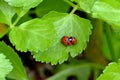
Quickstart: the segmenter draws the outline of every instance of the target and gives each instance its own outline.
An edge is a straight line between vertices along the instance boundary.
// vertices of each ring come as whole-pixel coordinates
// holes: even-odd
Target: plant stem
[[[75,5],[70,13],[71,14],[72,14],[78,9],[78,5]]]
[[[21,18],[22,17],[18,17],[13,24],[11,28],[13,28]]]
[[[73,7],[72,11],[69,13],[72,14],[78,9],[78,5],[76,5],[70,1],[68,0],[63,0]]]
[[[107,42],[110,52],[111,57],[113,61],[117,61],[116,58],[115,53],[111,39],[111,37],[110,26],[106,23],[104,23],[105,34]]]
[[[70,1],[68,0],[63,0],[73,7],[77,6],[76,5]]]

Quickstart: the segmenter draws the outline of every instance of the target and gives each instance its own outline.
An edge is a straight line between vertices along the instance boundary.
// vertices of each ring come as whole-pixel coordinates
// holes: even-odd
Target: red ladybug
[[[77,42],[77,39],[74,37],[69,37],[68,39],[74,46]]]
[[[61,40],[62,43],[67,46],[71,45],[75,45],[77,43],[77,39],[74,37],[63,36]]]
[[[69,37],[67,36],[63,36],[61,40],[62,43],[67,46],[71,45],[73,44],[69,41]]]

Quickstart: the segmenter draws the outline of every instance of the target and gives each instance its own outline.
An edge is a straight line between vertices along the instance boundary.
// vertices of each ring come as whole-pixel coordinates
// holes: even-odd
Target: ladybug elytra
[[[75,45],[77,43],[77,39],[74,37],[63,36],[61,40],[62,44],[66,45],[64,46]]]
[[[69,37],[68,39],[72,44],[76,44],[77,43],[77,39],[74,37]]]

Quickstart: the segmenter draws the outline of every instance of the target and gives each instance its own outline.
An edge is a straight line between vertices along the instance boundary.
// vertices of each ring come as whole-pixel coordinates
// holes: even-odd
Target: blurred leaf
[[[26,14],[29,10],[31,8],[33,8],[39,5],[43,0],[33,0],[35,1],[31,0],[16,0],[18,1],[14,0],[6,0],[4,1],[8,2],[9,5],[13,7],[18,16],[21,17]]]
[[[10,33],[9,36],[10,40],[13,45],[15,45],[16,49],[22,51],[26,52],[27,50],[30,51],[39,51],[37,50],[43,51],[47,49],[49,47],[53,45],[57,38],[57,34],[54,28],[53,24],[49,23],[49,21],[43,20],[36,18],[38,19],[35,19],[25,22],[18,27],[13,28]]]
[[[98,80],[120,80],[120,69],[119,71],[120,67],[120,60],[117,62],[113,62],[108,65],[103,72],[104,73],[100,75],[97,79]]]
[[[102,42],[103,40],[102,48],[104,55],[107,59],[114,61],[113,58],[116,60],[118,60],[120,57],[120,53],[119,55],[120,51],[120,43],[119,45],[120,42],[119,37],[116,37],[115,33],[114,33],[110,27],[111,26],[104,26],[105,30],[104,29],[105,33],[103,37],[103,38]]]
[[[77,80],[88,80],[90,75],[91,68],[90,65],[82,64],[83,65],[78,65],[70,66],[62,70],[53,76],[47,79],[48,80],[68,80],[66,79],[70,76],[74,76],[77,77]]]
[[[20,58],[19,57],[14,51],[11,47],[7,46],[4,42],[0,42],[0,53],[4,53],[4,55],[5,55],[7,59],[9,59],[12,64],[13,68],[12,72],[8,75],[8,77],[13,79],[18,80],[18,79],[21,80],[28,80],[26,73]],[[5,66],[4,65],[4,67],[5,67]]]
[[[97,70],[103,69],[101,68],[103,67],[97,64],[89,63],[85,61],[82,61],[74,60],[74,63],[72,60],[71,59],[70,63],[66,64],[62,64],[56,67],[55,70],[59,70],[56,74],[51,77],[50,77],[46,80],[68,80],[68,77],[72,76],[76,77],[77,80],[89,80],[90,76],[92,71]],[[96,75],[98,76],[97,73]],[[71,62],[72,61],[72,64]]]
[[[9,25],[11,24],[11,20],[15,13],[15,12],[12,7],[11,9],[11,6],[10,6],[5,2],[2,0],[0,0],[0,21],[1,23],[5,23]]]
[[[110,60],[112,60],[109,47],[107,41],[105,34],[103,38],[102,48],[103,54],[105,57],[106,58]]]
[[[0,65],[1,63],[0,68],[0,80],[5,80],[6,75],[11,72],[13,68],[8,58],[7,60],[6,57],[4,54],[0,53]]]
[[[8,4],[14,7],[23,7],[23,9],[27,9],[34,8],[35,7],[43,1],[44,0],[33,0],[35,1],[31,0],[4,0],[9,3]]]
[[[103,38],[102,40],[104,34],[103,29],[103,21],[98,19],[91,19],[91,22],[93,26],[92,32],[92,36],[91,34],[89,42],[87,46],[87,47],[84,52],[85,58],[89,60],[90,61],[103,65],[107,65],[108,63],[108,62],[102,53],[102,48],[101,50],[102,42]]]
[[[74,57],[80,53],[86,48],[87,42],[89,39],[89,37],[91,33],[91,27],[92,27],[89,20],[88,20],[81,18],[74,14],[68,14],[56,12],[51,12],[47,14],[43,19],[50,21],[54,24],[56,30],[59,37],[59,39],[55,41],[55,44],[47,50],[43,52],[33,53],[35,59],[38,61],[49,63],[50,62],[52,64],[63,63],[68,57],[70,52],[70,54],[73,58]],[[73,36],[77,38],[77,43],[76,45],[66,46],[61,43],[61,38],[66,35],[69,36]]]
[[[70,7],[66,2],[63,1],[65,0],[44,0],[38,7],[37,5],[36,12],[39,17],[40,17],[44,15],[50,11],[54,10],[60,12],[68,12]],[[53,2],[54,2],[54,3],[53,4]]]
[[[91,10],[94,4],[94,2],[97,0],[75,0],[73,1],[77,2],[80,8],[81,9],[88,13],[91,13]]]
[[[120,6],[119,8],[120,4],[120,1],[118,0],[97,0],[94,4],[92,10],[93,13],[92,14],[94,18],[98,18],[103,20],[107,22],[112,25],[114,26],[112,27],[116,26],[119,30],[120,28],[120,14],[119,16],[120,12]]]

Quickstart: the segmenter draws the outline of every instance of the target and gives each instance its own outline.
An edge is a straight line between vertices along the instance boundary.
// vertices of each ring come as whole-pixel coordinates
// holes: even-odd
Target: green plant
[[[96,79],[100,72],[98,71],[104,68],[102,67],[101,67],[97,64],[93,63],[89,63],[85,61],[81,62],[77,60],[74,61],[76,62],[68,61],[71,63],[68,65],[62,64],[63,62],[68,60],[70,56],[75,57],[83,52],[83,50],[86,50],[85,53],[87,52],[86,47],[88,47],[87,43],[88,43],[90,36],[93,33],[96,40],[98,39],[102,40],[102,44],[97,45],[102,48],[101,54],[102,52],[104,56],[104,57],[110,61],[118,61],[119,57],[120,57],[119,52],[120,45],[119,43],[120,37],[119,32],[120,34],[120,22],[119,17],[120,19],[119,11],[120,1],[118,0],[33,0],[0,0],[0,39],[3,40],[4,35],[5,37],[8,33],[8,36],[9,40],[14,47],[15,45],[15,51],[26,52],[30,51],[36,61],[44,62],[46,63],[50,63],[53,65],[60,64],[64,68],[68,68],[67,72],[61,71],[65,69],[61,69],[60,68],[61,72],[54,76],[50,78],[47,79],[50,80],[61,80],[60,76],[64,76],[62,80],[65,80],[67,75],[77,75],[79,80],[88,80],[89,77],[92,69],[94,73],[94,79]],[[0,79],[5,79],[6,76],[9,79],[24,80],[28,80],[27,76],[20,58],[12,48],[8,46],[7,45],[4,41],[1,41],[0,44],[0,60],[6,61],[4,62],[0,62],[2,64],[0,67],[7,65],[3,70],[6,72],[3,75],[0,75]],[[61,38],[66,35],[75,37],[77,39],[77,43],[76,45],[66,46],[61,43]],[[84,74],[84,75],[88,77],[81,77],[77,74],[83,75],[77,70],[82,70],[82,69],[86,70]],[[85,16],[84,18],[80,17],[82,15],[78,15],[74,13],[78,11],[84,12]],[[102,78],[98,78],[98,80],[106,80],[109,78],[105,78],[110,76],[106,75],[104,76],[106,77]],[[34,18],[30,17],[29,14],[36,14]],[[118,78],[114,78],[111,80],[118,80],[119,76],[117,76]],[[91,50],[88,50],[90,54],[92,50],[92,48],[88,48]],[[98,38],[96,34],[100,34],[99,38]],[[71,74],[72,71],[75,71],[75,73]],[[119,75],[119,73],[115,73],[115,75]],[[114,69],[114,66],[111,68],[110,69]],[[6,68],[8,71],[5,70]],[[52,4],[55,3],[54,5]],[[91,56],[86,56],[89,57]],[[1,74],[1,70],[0,73]]]

